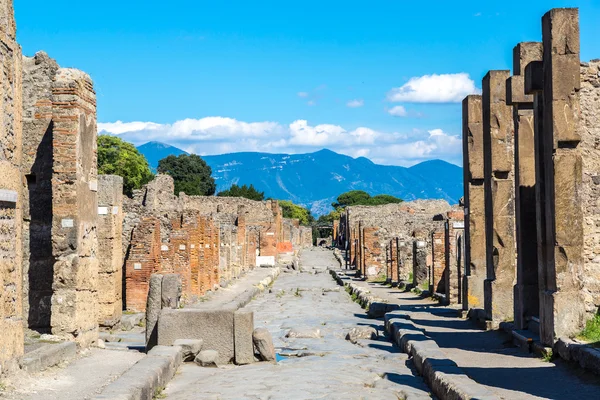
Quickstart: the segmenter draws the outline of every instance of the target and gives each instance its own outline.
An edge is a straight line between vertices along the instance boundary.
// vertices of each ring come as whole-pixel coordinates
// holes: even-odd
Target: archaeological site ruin
[[[62,67],[43,50],[32,56],[21,55],[11,0],[0,0],[1,64],[0,137],[0,378],[13,382],[14,399],[44,398],[44,392],[64,391],[66,398],[134,399],[183,398],[193,392],[202,398],[273,398],[298,382],[298,398],[373,398],[395,398],[486,399],[517,398],[528,390],[506,383],[530,373],[526,388],[543,378],[536,368],[542,368],[556,384],[578,385],[583,397],[600,396],[600,384],[564,372],[577,367],[596,379],[600,371],[600,351],[577,336],[600,313],[600,60],[581,62],[578,8],[552,9],[541,18],[541,42],[519,42],[512,51],[513,70],[490,70],[481,81],[481,93],[472,93],[462,101],[463,197],[458,205],[432,199],[373,206],[349,205],[325,230],[332,234],[313,238],[313,228],[285,216],[278,200],[255,201],[244,198],[175,194],[174,178],[162,173],[129,196],[123,194],[123,177],[98,174],[96,91],[91,77],[80,70]],[[62,380],[80,381],[79,392],[51,386]],[[526,392],[536,398],[568,398],[535,391]],[[540,363],[564,358],[555,370]],[[97,369],[95,380],[81,374]],[[259,361],[265,367],[242,369]],[[502,383],[492,380],[501,369]],[[317,379],[326,375],[335,385]],[[501,350],[484,347],[497,342]],[[515,353],[501,353],[509,346]]]

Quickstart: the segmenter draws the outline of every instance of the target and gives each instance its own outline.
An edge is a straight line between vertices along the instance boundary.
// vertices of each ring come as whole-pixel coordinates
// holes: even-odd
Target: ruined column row
[[[600,268],[598,224],[600,217],[596,204],[600,172],[600,153],[596,144],[600,111],[598,61],[581,64],[579,52],[579,18],[577,9],[552,9],[542,19],[542,42],[519,43],[513,50],[513,71],[490,71],[482,81],[482,96],[468,96],[463,102],[463,129],[465,208],[465,271],[463,308],[491,328],[505,321],[514,321],[515,328],[528,330],[545,345],[553,345],[560,337],[570,337],[580,332],[586,321],[596,313],[600,304]]]

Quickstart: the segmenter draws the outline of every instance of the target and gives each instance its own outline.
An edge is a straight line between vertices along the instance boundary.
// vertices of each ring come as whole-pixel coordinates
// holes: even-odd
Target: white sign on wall
[[[74,225],[74,220],[72,219],[62,219],[61,224],[62,227],[65,228],[72,228]]]
[[[161,250],[163,251],[167,251],[169,250],[169,246],[167,245],[161,245]]]
[[[182,244],[180,246],[179,244],[179,248],[180,250],[184,250],[186,249],[186,245]]]
[[[99,206],[98,209],[98,215],[107,215],[108,213],[108,207]]]
[[[134,270],[141,270],[142,268],[142,264],[140,263],[134,263]]]

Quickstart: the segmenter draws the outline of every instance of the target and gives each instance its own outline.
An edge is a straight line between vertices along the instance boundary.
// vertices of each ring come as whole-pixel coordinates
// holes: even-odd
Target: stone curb
[[[177,370],[183,361],[183,350],[181,346],[156,346],[142,359],[135,364],[120,377],[105,388],[102,393],[93,398],[97,400],[152,400],[156,394],[160,392],[174,376]]]
[[[277,278],[281,272],[281,267],[274,267],[270,275],[263,279],[257,284],[252,286],[252,288],[247,290],[236,296],[233,301],[226,306],[233,307],[233,309],[237,310],[244,307],[250,303],[255,296],[265,291]]]
[[[554,347],[554,352],[558,354],[562,358],[567,361],[572,361],[578,363],[581,368],[591,371],[595,374],[600,375],[600,350],[585,344],[579,343],[569,339],[559,339]]]
[[[353,283],[347,277],[343,278],[337,271],[331,270],[331,274],[338,283],[349,288],[351,294],[356,294],[358,301],[363,307],[371,309],[371,307],[382,308],[376,304],[383,304],[385,309],[392,306],[396,306],[396,312],[386,311],[384,315],[385,321],[385,328],[395,344],[399,346],[401,350],[412,357],[416,368],[435,395],[441,399],[462,400],[476,399],[485,400],[495,400],[500,399],[484,387],[471,379],[450,359],[441,350],[435,341],[425,335],[423,331],[415,326],[411,320],[410,313],[404,312],[398,312],[400,306],[390,304],[381,299],[371,295],[368,290]]]
[[[59,364],[59,363],[73,359],[76,355],[77,349],[75,342],[61,342],[63,343],[52,344],[48,344],[33,351],[25,354],[20,363],[21,369],[28,372],[33,373],[39,372]]]

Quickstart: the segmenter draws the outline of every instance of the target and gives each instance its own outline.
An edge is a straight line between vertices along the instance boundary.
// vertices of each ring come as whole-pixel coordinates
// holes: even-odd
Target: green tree
[[[131,196],[134,189],[138,189],[153,179],[153,175],[146,159],[135,147],[133,144],[124,141],[118,137],[107,135],[98,135],[98,174],[110,174],[122,176],[124,184],[123,191],[126,195]]]
[[[213,196],[216,190],[216,186],[211,169],[202,158],[194,154],[182,154],[178,156],[171,155],[159,161],[157,169],[159,173],[164,173],[173,177],[175,186],[175,194],[182,192],[188,195],[194,195]]]
[[[361,205],[381,205],[393,203],[401,203],[403,200],[393,196],[384,194],[371,197],[366,191],[354,190],[356,191],[351,191],[341,194],[332,205],[335,209],[342,209],[348,206]]]
[[[235,184],[227,190],[219,192],[216,196],[225,197],[241,197],[246,198],[251,200],[262,201],[264,200],[264,192],[260,192],[254,188],[252,184],[249,186],[245,185],[239,186]]]
[[[301,225],[306,226],[313,224],[315,220],[311,213],[309,209],[295,204],[290,201],[284,200],[278,202],[282,209],[282,213],[284,218],[288,218],[299,219]]]

